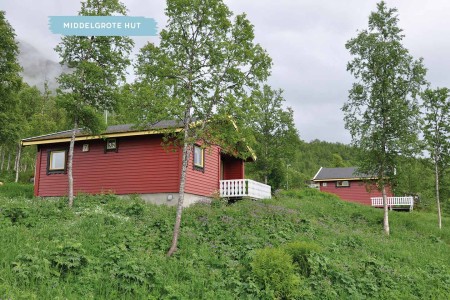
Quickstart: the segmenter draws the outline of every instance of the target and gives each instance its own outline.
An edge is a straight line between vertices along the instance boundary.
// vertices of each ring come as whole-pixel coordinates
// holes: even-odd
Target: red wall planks
[[[128,137],[118,138],[118,152],[105,152],[105,140],[80,141],[75,143],[73,169],[75,193],[104,193],[111,192],[116,194],[149,193],[178,193],[181,175],[182,149],[178,148],[177,151],[167,150],[161,145],[162,140],[160,135],[152,135],[148,136]],[[219,189],[220,164],[221,158],[220,147],[214,146],[205,149],[205,161],[204,170],[197,170],[193,168],[193,154],[189,159],[189,163],[187,172],[185,192],[203,196],[210,196]],[[47,174],[47,163],[49,150],[68,149],[69,143],[40,145],[37,160],[37,172],[35,178],[35,196],[62,196],[68,194],[68,181],[67,174]],[[244,178],[244,164],[242,160],[230,157],[226,157],[224,161],[224,179],[239,179]],[[89,152],[82,151],[83,144],[89,144]]]
[[[112,192],[119,194],[144,193],[178,192],[179,184],[180,165],[178,159],[179,153],[165,150],[161,145],[161,136],[153,135],[149,136],[129,137],[118,138],[118,152],[104,152],[105,140],[96,140],[81,142],[76,142],[74,152],[74,160],[73,171],[75,192],[91,193]],[[38,159],[39,173],[36,177],[37,195],[42,196],[59,196],[67,194],[67,174],[47,174],[48,149],[55,149],[68,148],[68,143],[60,144],[41,145],[41,155]],[[89,152],[82,152],[82,144],[89,144]]]
[[[193,153],[190,158],[187,171],[186,186],[185,191],[188,193],[204,196],[210,196],[214,193],[219,190],[219,166],[220,148],[217,146],[211,146],[211,147],[204,149],[204,170],[194,169],[193,164]]]
[[[367,205],[371,205],[371,197],[381,197],[382,195],[380,191],[375,187],[368,191],[364,182],[356,180],[352,180],[350,183],[350,187],[336,187],[336,181],[326,182],[326,186],[323,186],[324,182],[320,182],[320,191],[327,192],[335,194],[345,201],[353,202],[362,204]],[[389,187],[387,190],[387,196],[389,197],[393,196],[392,192]]]

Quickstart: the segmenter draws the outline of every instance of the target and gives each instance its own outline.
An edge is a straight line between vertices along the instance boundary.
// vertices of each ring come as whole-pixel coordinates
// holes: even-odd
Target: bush
[[[300,274],[307,277],[311,274],[311,267],[309,262],[309,258],[311,253],[315,253],[320,251],[320,247],[316,244],[311,242],[304,242],[298,241],[287,244],[283,247],[285,252],[289,254],[292,257],[294,265],[297,266]]]
[[[58,270],[58,271],[63,277],[69,273],[76,273],[80,271],[84,267],[88,264],[88,260],[85,254],[85,250],[82,248],[80,243],[68,242],[63,245],[58,245],[57,250],[52,254],[50,262],[51,262],[51,266]]]
[[[4,207],[1,211],[2,215],[10,219],[10,220],[12,224],[21,223],[21,221],[28,218],[30,213],[28,207],[15,204],[17,205],[13,205],[6,207]]]
[[[28,283],[31,281],[43,281],[48,280],[51,275],[50,267],[50,263],[47,259],[40,257],[36,254],[21,254],[16,257],[15,261],[11,263],[12,270],[16,277],[19,282],[23,284]]]
[[[274,248],[266,248],[262,249],[256,250],[251,265],[256,283],[264,290],[271,290],[276,298],[285,299],[291,299],[300,293],[298,289],[300,282],[300,278],[295,273],[292,257],[282,249]]]

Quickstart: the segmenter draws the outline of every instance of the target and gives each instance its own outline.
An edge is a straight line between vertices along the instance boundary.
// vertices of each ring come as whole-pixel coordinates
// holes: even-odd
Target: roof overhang
[[[84,141],[101,139],[121,137],[126,137],[139,136],[150,135],[163,134],[169,132],[180,132],[184,129],[181,127],[171,127],[167,128],[164,128],[149,130],[132,131],[118,132],[114,133],[114,132],[97,135],[79,135],[75,137],[75,141]],[[23,139],[21,140],[21,144],[23,147],[27,146],[49,144],[70,142],[71,137],[50,137],[55,134],[50,134]],[[250,155],[245,161],[248,162],[252,161],[256,161],[257,157],[255,151],[244,141],[243,141]],[[238,131],[238,127],[234,120],[228,115],[229,122],[230,120],[236,131]],[[190,124],[190,126],[196,126],[200,125],[203,121],[195,121]],[[73,130],[67,130],[58,133],[67,133]]]
[[[374,177],[372,178],[363,177],[365,178],[330,178],[316,179],[312,179],[312,181],[317,182],[337,181],[355,181],[360,180],[362,181],[367,180],[371,180],[378,179]]]
[[[128,132],[114,133],[99,135],[93,135],[77,136],[74,141],[82,141],[100,139],[120,137],[125,137],[138,136],[147,135],[162,134],[167,132],[167,130],[149,130],[145,131],[140,131]],[[21,140],[21,145],[26,146],[46,144],[70,142],[71,138],[63,137],[65,138],[53,138],[47,139],[26,141],[28,140],[26,139]],[[182,128],[171,129],[171,132],[178,132],[182,131]]]

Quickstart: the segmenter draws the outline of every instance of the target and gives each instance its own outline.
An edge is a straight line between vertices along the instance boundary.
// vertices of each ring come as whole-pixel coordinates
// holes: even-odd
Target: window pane
[[[52,151],[50,157],[50,170],[64,170],[65,168],[65,151]]]
[[[350,185],[349,181],[345,180],[346,181],[337,181],[336,184],[337,187],[349,187]]]
[[[116,149],[116,139],[107,139],[107,149],[110,150]]]
[[[202,154],[203,151],[204,150],[197,146],[194,146],[194,165],[198,166],[203,167],[203,156]]]

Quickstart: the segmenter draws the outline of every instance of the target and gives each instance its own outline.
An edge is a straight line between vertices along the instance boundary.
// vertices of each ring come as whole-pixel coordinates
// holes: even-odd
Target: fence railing
[[[410,211],[412,211],[414,206],[414,201],[413,197],[407,196],[409,197],[387,197],[387,204],[388,208],[392,209],[394,207],[408,207]],[[383,198],[381,197],[372,197],[371,200],[371,205],[375,207],[382,207],[383,205]]]
[[[247,179],[236,179],[234,180],[220,180],[220,197],[225,197],[229,198],[238,197],[248,197],[256,199],[267,199],[271,198],[271,186],[253,180]]]

